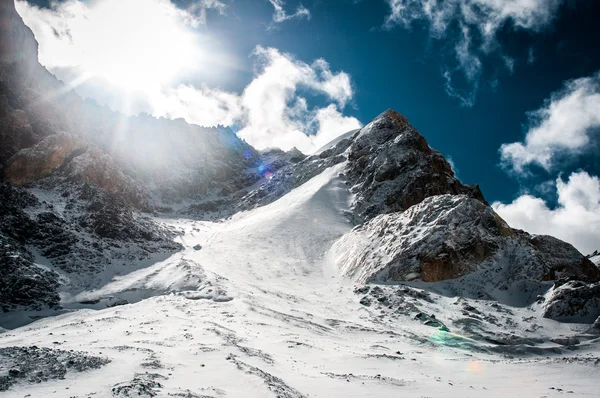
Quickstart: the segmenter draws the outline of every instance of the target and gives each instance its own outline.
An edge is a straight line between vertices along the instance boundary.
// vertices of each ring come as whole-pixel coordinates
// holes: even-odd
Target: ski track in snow
[[[80,293],[76,300],[92,300],[113,295],[135,303],[98,310],[86,308],[43,319],[0,335],[0,347],[32,346],[80,351],[112,362],[84,373],[66,372],[65,378],[39,383],[22,382],[1,393],[7,397],[109,397],[113,396],[182,397],[482,397],[486,396],[511,397],[598,396],[598,342],[592,341],[570,354],[516,356],[485,350],[481,343],[420,324],[409,317],[394,317],[377,308],[360,305],[353,282],[340,276],[330,252],[333,243],[352,228],[344,213],[352,199],[343,180],[338,177],[344,165],[330,168],[277,201],[258,209],[238,214],[220,224],[181,219],[161,220],[185,232],[179,239],[186,249],[162,261],[116,278],[97,290]],[[547,333],[566,333],[583,327],[535,319]],[[426,308],[448,318],[455,298],[441,297]],[[514,309],[514,320],[531,312],[527,309]]]

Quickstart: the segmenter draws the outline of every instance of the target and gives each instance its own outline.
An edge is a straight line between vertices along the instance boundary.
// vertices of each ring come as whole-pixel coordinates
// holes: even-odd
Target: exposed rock
[[[591,334],[596,334],[600,335],[600,315],[594,322],[592,326],[587,332]]]
[[[387,281],[407,281],[417,279],[429,282],[458,278],[476,271],[490,268],[502,273],[502,277],[497,276],[499,285],[509,286],[513,282],[524,280],[543,281],[565,276],[592,281],[600,281],[600,275],[587,259],[570,245],[555,238],[544,236],[533,237],[521,231],[513,231],[485,202],[463,195],[441,195],[427,198],[420,203],[402,212],[381,215],[358,227],[338,241],[335,246],[336,260],[343,272],[360,282]]]
[[[579,281],[569,281],[562,284],[557,284],[551,291],[546,301],[543,306],[543,315],[544,317],[564,322],[593,323],[600,315],[600,283],[587,284]]]
[[[475,270],[502,247],[501,240],[513,238],[515,234],[501,218],[488,206],[481,201],[464,196],[441,195],[429,198],[401,213],[383,214],[356,228],[336,245],[339,263],[344,273],[361,282],[377,280],[390,280],[399,281],[420,278],[425,281],[436,281],[455,278]]]
[[[597,250],[591,254],[587,256],[586,257],[593,263],[598,267],[600,267],[600,252]]]
[[[30,346],[32,347],[8,347],[0,348],[0,374],[4,373],[5,369],[8,369],[8,376],[0,376],[0,391],[6,391],[13,385],[19,383],[36,383],[45,382],[55,379],[64,379],[68,372],[81,372],[99,368],[110,362],[109,359],[92,356],[72,350],[68,351]]]
[[[30,123],[25,112],[21,110],[13,110],[7,103],[5,107],[0,107],[0,141],[2,144],[0,147],[0,164],[5,164],[7,160],[21,149],[30,147],[37,142],[37,138],[34,133]],[[0,98],[6,98],[6,96],[0,96]]]
[[[167,378],[157,373],[147,373],[136,373],[134,377],[131,381],[120,383],[114,386],[111,391],[114,397],[149,397],[157,397],[163,385],[158,380],[166,380]]]
[[[292,163],[278,170],[262,185],[239,198],[232,210],[234,211],[244,210],[268,204],[278,199],[293,189],[301,185],[328,168],[346,160],[346,157],[342,154],[347,148],[351,141],[346,139],[338,142],[326,151],[328,156],[314,155],[307,157],[296,163]]]
[[[82,154],[76,157],[66,165],[62,174],[66,176],[69,180],[80,181],[92,186],[96,186],[114,194],[139,209],[146,210],[150,208],[148,201],[148,192],[137,182],[133,178],[126,176],[114,162],[111,156],[103,152],[95,146],[92,146]]]
[[[543,280],[556,280],[566,277],[582,281],[593,282],[600,280],[600,270],[587,258],[571,245],[551,236],[545,235],[531,236],[529,242],[540,251],[546,254],[548,260],[551,264],[548,274],[543,276]]]
[[[37,43],[34,38],[33,32],[24,24],[20,16],[16,11],[13,1],[4,1],[0,3],[0,32],[3,32],[0,36],[0,63],[10,64],[25,60],[37,59]]]
[[[60,300],[58,292],[59,284],[59,275],[53,271],[35,264],[31,253],[12,239],[0,234],[0,307],[3,312],[19,310],[36,311],[58,308]]]
[[[440,330],[448,332],[449,330],[442,322],[437,319],[436,319],[435,315],[428,315],[423,313],[419,313],[415,315],[415,319],[420,321],[422,323],[427,326],[438,328]]]
[[[129,301],[125,299],[114,298],[107,303],[107,308],[109,308],[119,306],[128,305],[129,303]]]
[[[354,184],[351,191],[357,194],[354,201],[354,209],[361,218],[367,220],[379,214],[406,210],[411,206],[419,203],[427,197],[444,194],[464,194],[486,203],[478,187],[465,186],[455,177],[450,165],[440,153],[430,148],[425,139],[410,124],[405,117],[389,109],[358,131],[358,135],[354,138],[348,154],[348,177]]]
[[[11,247],[16,247],[19,253],[26,253],[24,246],[34,247],[55,268],[68,274],[74,290],[80,283],[82,288],[94,285],[95,280],[92,275],[100,273],[113,261],[132,263],[162,252],[173,252],[182,247],[173,241],[174,233],[135,212],[133,208],[105,190],[91,185],[71,185],[65,188],[66,196],[50,191],[45,192],[46,201],[42,202],[26,190],[0,182],[0,236],[5,236]],[[21,283],[33,289],[34,285],[27,279],[31,275],[42,275],[43,278],[34,277],[40,291],[47,287],[46,293],[40,295],[40,303],[47,303],[51,307],[58,303],[48,298],[56,298],[56,276],[54,272],[40,270],[31,262],[32,258],[23,255],[23,260],[8,256],[0,258],[0,269],[13,269],[17,260],[20,267],[29,266],[20,272],[14,272],[14,278],[23,278]],[[6,298],[6,308],[17,308],[22,302],[16,295],[13,300]],[[40,308],[35,304],[30,304],[30,308]]]
[[[63,165],[64,162],[76,151],[83,149],[84,145],[73,136],[64,132],[51,135],[45,138],[31,148],[23,149],[18,152],[9,159],[2,170],[5,179],[15,185],[24,185],[40,179],[49,175]]]

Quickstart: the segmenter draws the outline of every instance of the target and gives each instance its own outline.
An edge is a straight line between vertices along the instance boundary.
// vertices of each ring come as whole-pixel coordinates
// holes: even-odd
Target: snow
[[[235,215],[224,222],[216,223],[186,219],[157,219],[184,232],[178,239],[185,249],[167,258],[137,267],[74,299],[125,298],[132,304],[100,309],[84,308],[41,320],[0,334],[0,347],[33,345],[77,351],[112,360],[101,368],[78,373],[68,371],[64,378],[40,383],[18,382],[2,395],[8,397],[88,397],[135,396],[226,397],[353,397],[424,396],[439,397],[536,396],[555,397],[571,391],[577,396],[597,396],[598,340],[584,338],[574,347],[564,347],[551,338],[584,334],[584,325],[559,323],[546,319],[534,319],[538,307],[511,308],[484,300],[460,299],[447,292],[426,294],[419,286],[379,286],[378,297],[390,297],[367,306],[360,304],[361,295],[354,293],[355,282],[336,269],[333,244],[352,230],[347,214],[353,198],[340,176],[344,163],[327,169],[271,204]],[[484,335],[546,336],[530,343],[503,345],[464,336],[453,320],[461,318],[462,311],[486,313],[499,319]],[[412,309],[401,314],[384,304],[402,299],[398,304],[433,314],[450,328],[450,334],[415,320]],[[525,331],[534,324],[539,326],[534,333]],[[403,296],[395,290],[406,288]]]

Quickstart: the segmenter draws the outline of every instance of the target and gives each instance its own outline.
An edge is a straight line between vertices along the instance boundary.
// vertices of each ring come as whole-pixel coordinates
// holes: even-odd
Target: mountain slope
[[[360,130],[349,132],[307,158],[296,151],[255,151],[226,128],[209,129],[146,115],[125,117],[81,98],[60,83],[37,62],[35,39],[8,2],[0,3],[0,125],[2,181],[0,188],[0,305],[0,349],[0,391],[7,396],[129,397],[134,396],[224,397],[393,396],[556,396],[566,393],[595,397],[600,336],[599,269],[570,245],[553,238],[511,229],[490,207],[477,187],[464,185],[454,175],[448,162],[398,113],[388,109]]]
[[[347,165],[343,163],[328,169],[273,203],[234,216],[231,220],[219,223],[181,219],[163,221],[184,231],[178,239],[186,248],[156,266],[123,275],[99,291],[86,293],[91,300],[95,294],[126,295],[134,289],[165,289],[187,269],[199,278],[188,285],[136,303],[98,310],[81,310],[46,319],[0,335],[1,347],[33,345],[83,353],[111,361],[82,374],[70,369],[64,379],[50,377],[46,383],[28,383],[26,378],[12,385],[5,396],[41,396],[68,391],[69,396],[245,396],[249,397],[366,396],[421,396],[477,397],[510,394],[559,396],[559,389],[585,396],[595,394],[595,364],[599,342],[584,337],[583,326],[557,323],[548,319],[522,320],[532,316],[532,308],[513,308],[483,300],[458,299],[407,286],[372,286],[366,294],[374,300],[370,306],[359,303],[363,294],[353,293],[354,283],[338,274],[330,248],[334,240],[352,230],[347,217],[353,198],[339,172]],[[420,313],[433,314],[452,331],[447,333],[413,318]],[[577,345],[567,343],[576,334]],[[18,366],[17,359],[11,359],[10,366]]]

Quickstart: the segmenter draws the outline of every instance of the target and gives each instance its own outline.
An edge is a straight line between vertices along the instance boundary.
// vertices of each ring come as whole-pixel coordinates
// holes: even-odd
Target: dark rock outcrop
[[[430,148],[425,139],[413,128],[405,117],[392,110],[387,110],[361,129],[353,141],[348,153],[348,177],[355,184],[351,189],[356,195],[354,206],[356,213],[363,219],[368,220],[379,214],[405,210],[430,196],[446,194],[464,194],[486,203],[478,187],[464,185],[455,177],[450,165],[440,153]]]
[[[592,323],[600,316],[600,282],[589,284],[579,281],[571,280],[564,283],[556,283],[554,288],[550,292],[543,306],[543,317],[565,322]]]
[[[496,288],[507,289],[512,285],[530,280],[539,286],[542,282],[565,277],[592,282],[600,281],[600,274],[595,266],[571,245],[549,236],[532,236],[522,231],[513,230],[496,214],[492,208],[479,200],[463,195],[440,195],[430,197],[405,211],[381,215],[357,227],[336,244],[338,263],[344,273],[361,282],[374,282],[403,281],[419,279],[429,283],[458,278],[472,274],[478,271],[491,272],[490,277],[476,276],[482,284],[489,283]]]
[[[23,149],[13,155],[6,163],[2,170],[4,179],[15,185],[24,185],[36,181],[49,175],[62,166],[65,161],[70,158],[73,153],[84,148],[84,145],[73,136],[64,132],[53,134],[48,136],[30,148]]]
[[[180,245],[173,241],[175,234],[146,217],[140,215],[113,194],[91,184],[74,184],[63,186],[63,192],[45,191],[46,199],[42,201],[26,190],[6,183],[0,183],[0,234],[4,247],[0,261],[0,270],[11,276],[1,279],[0,289],[5,292],[13,292],[2,297],[2,308],[40,309],[57,307],[58,301],[58,275],[54,270],[36,265],[30,250],[35,250],[53,269],[67,274],[73,285],[72,290],[82,289],[94,285],[94,275],[100,274],[110,262],[120,261],[131,264],[158,254],[174,252],[180,249]],[[19,286],[30,288],[25,296],[17,292],[22,290]]]
[[[39,383],[57,379],[64,379],[67,373],[76,372],[82,372],[97,369],[109,363],[110,359],[89,355],[82,352],[61,350],[34,346],[28,347],[6,347],[0,348],[0,361],[4,367],[8,368],[9,370],[7,375],[0,376],[0,391],[6,391],[16,384],[21,383]]]
[[[56,272],[33,263],[33,255],[24,247],[12,239],[0,234],[0,308],[2,312],[6,312],[18,310],[36,311],[59,308],[60,298],[58,293],[59,283],[59,276]]]

